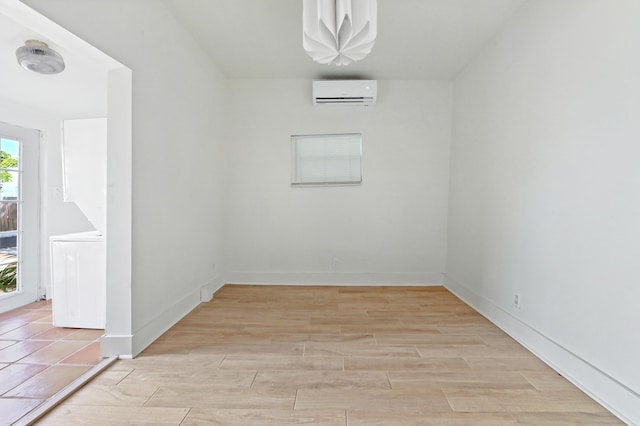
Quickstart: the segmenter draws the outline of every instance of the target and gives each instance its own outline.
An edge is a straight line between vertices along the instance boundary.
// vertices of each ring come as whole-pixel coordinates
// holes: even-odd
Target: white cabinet
[[[57,327],[86,328],[101,329],[105,328],[106,300],[106,250],[104,237],[96,232],[83,233],[54,236],[50,238],[52,274],[53,306],[53,325]]]

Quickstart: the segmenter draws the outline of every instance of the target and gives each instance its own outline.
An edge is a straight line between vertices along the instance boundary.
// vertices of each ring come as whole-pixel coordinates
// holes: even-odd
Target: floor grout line
[[[260,370],[256,370],[256,372],[253,377],[252,381],[249,387],[251,389],[253,389],[253,384],[254,386],[255,381]]]
[[[179,424],[179,426],[182,426],[185,421],[191,412],[192,408],[188,408],[187,411],[182,419]]]
[[[298,398],[299,388],[297,388],[296,391],[294,399],[294,403],[293,406],[292,411],[295,411],[296,409],[297,400]]]
[[[393,387],[390,380],[389,373],[388,371],[386,372],[385,373],[389,387],[389,389],[393,389]]]
[[[161,387],[162,386],[157,386],[153,393],[145,399],[144,404],[143,402],[141,406],[146,406],[146,405],[159,391]]]

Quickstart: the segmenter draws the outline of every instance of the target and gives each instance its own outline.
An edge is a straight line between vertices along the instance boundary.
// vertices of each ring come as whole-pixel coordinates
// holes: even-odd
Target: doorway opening
[[[107,118],[107,151],[102,155],[107,165],[106,212],[108,232],[106,252],[107,264],[104,271],[107,281],[105,336],[101,340],[102,355],[130,354],[129,345],[120,343],[122,336],[131,336],[131,169],[131,114],[132,74],[131,70],[18,0],[3,0],[0,5],[0,48],[4,53],[0,58],[4,77],[0,83],[0,122],[7,122],[24,129],[37,129],[35,148],[40,147],[40,156],[36,155],[35,166],[27,170],[24,140],[7,133],[5,140],[21,141],[23,152],[23,178],[20,182],[22,195],[28,194],[26,177],[29,170],[40,171],[40,181],[36,180],[36,209],[26,209],[27,200],[6,200],[23,206],[21,235],[16,228],[16,238],[23,238],[14,246],[18,255],[16,289],[12,293],[24,293],[28,282],[36,283],[33,295],[26,303],[52,295],[50,255],[50,236],[90,231],[94,228],[78,204],[64,202],[61,153],[62,139],[60,124],[66,120],[97,118]],[[42,40],[66,58],[67,68],[53,78],[21,69],[14,56],[15,49],[29,39]],[[29,210],[36,213],[34,232],[40,231],[32,245],[27,242],[27,234],[31,229],[27,224],[25,215]],[[35,263],[27,268],[27,246],[35,249]],[[7,224],[7,243],[11,238],[11,226]],[[33,280],[26,279],[29,273],[35,274]],[[6,257],[10,263],[15,259]],[[15,170],[5,170],[11,174]]]
[[[0,190],[0,205],[14,203],[17,210],[17,225],[6,224],[0,234],[7,242],[7,261],[16,265],[16,286],[0,298],[15,304],[0,311],[12,309],[0,316],[0,358],[5,370],[20,370],[21,383],[11,383],[12,388],[0,397],[5,408],[16,402],[22,404],[6,411],[17,418],[32,420],[114,360],[113,355],[131,354],[130,345],[120,344],[119,338],[131,334],[131,132],[132,71],[18,0],[2,0],[0,4],[0,64],[4,74],[0,82],[0,122],[12,123],[15,129],[32,129],[34,143],[9,131],[0,133],[7,143],[20,142],[19,171],[13,166],[0,167],[13,178],[3,181],[5,188],[18,182],[22,198],[2,200],[3,194]],[[106,118],[108,131],[106,152],[102,156],[107,168],[106,213],[109,236],[106,249],[107,265],[101,269],[107,279],[106,320],[104,335],[95,330],[52,327],[51,319],[51,300],[30,303],[43,297],[52,298],[50,244],[50,236],[91,230],[91,224],[78,204],[64,202],[61,124],[64,120]],[[67,68],[54,79],[22,69],[17,63],[14,53],[16,48],[31,39],[44,41],[65,57]],[[46,387],[43,383],[65,384],[63,378],[74,378],[71,387]],[[18,296],[26,295],[29,284],[33,289],[28,298],[20,301]],[[27,205],[30,196],[35,196],[31,209]],[[15,232],[16,244],[12,247],[11,232]],[[34,405],[23,405],[25,398],[29,398]],[[11,206],[6,206],[7,216],[11,215]],[[28,220],[34,220],[35,226],[28,226]],[[34,185],[35,191],[27,190],[30,184]],[[45,360],[55,362],[48,367]],[[42,393],[26,395],[30,391]],[[95,356],[100,360],[94,366]]]

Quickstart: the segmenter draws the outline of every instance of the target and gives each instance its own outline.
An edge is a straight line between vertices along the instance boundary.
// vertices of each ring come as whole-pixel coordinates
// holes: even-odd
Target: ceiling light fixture
[[[16,50],[16,56],[20,65],[26,69],[43,74],[56,74],[62,72],[65,68],[65,64],[61,55],[53,49],[49,48],[47,44],[43,42],[35,40],[27,40],[24,45]]]
[[[323,64],[346,65],[364,58],[370,53],[375,41],[377,33],[377,0],[303,0],[303,48],[315,61]]]

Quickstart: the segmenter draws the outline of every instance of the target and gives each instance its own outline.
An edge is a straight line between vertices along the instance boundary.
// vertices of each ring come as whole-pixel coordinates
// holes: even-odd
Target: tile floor
[[[40,301],[0,315],[0,425],[9,425],[33,410],[60,391],[101,361],[98,338],[105,332],[101,330],[58,328],[52,325],[52,312],[51,301]]]

